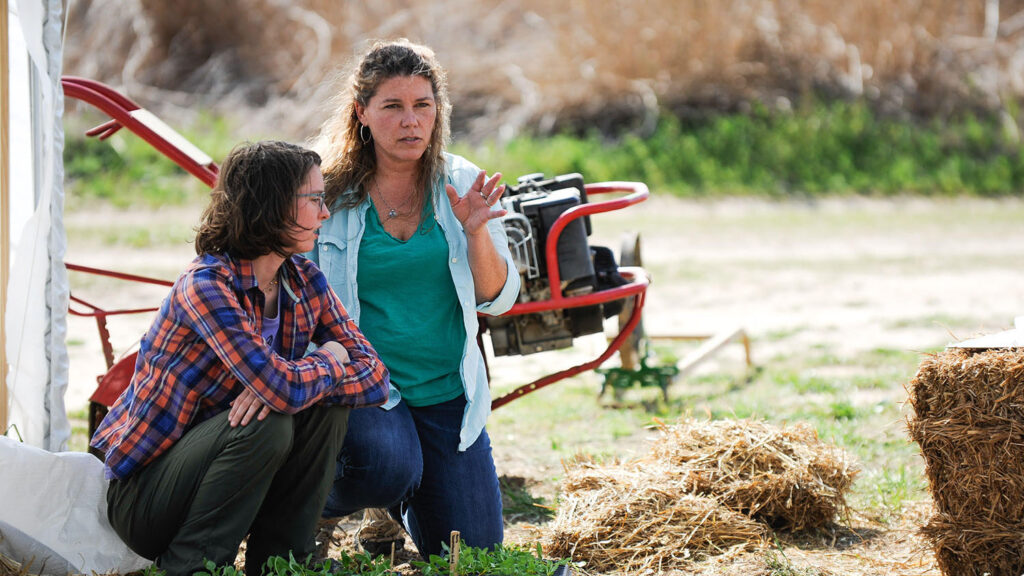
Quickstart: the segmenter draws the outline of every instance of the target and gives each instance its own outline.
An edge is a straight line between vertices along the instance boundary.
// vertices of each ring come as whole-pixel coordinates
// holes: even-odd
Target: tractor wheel
[[[627,338],[619,350],[621,367],[626,370],[635,370],[639,368],[640,350],[640,343],[644,336],[642,315],[640,320],[633,331]],[[636,232],[629,232],[624,235],[621,247],[619,266],[642,266],[640,234]],[[633,306],[633,297],[629,297],[626,301],[624,306],[618,317],[618,323],[620,332],[629,321]]]

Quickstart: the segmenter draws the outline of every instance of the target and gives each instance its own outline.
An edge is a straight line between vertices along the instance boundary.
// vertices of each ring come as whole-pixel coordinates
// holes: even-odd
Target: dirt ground
[[[1015,316],[1024,314],[1024,202],[1018,200],[938,199],[850,199],[776,202],[744,199],[710,201],[680,200],[656,195],[647,202],[621,212],[596,216],[591,242],[618,249],[626,232],[641,231],[643,264],[653,277],[644,319],[649,334],[714,333],[729,327],[740,327],[752,338],[755,361],[801,358],[809,349],[826,350],[840,358],[878,349],[917,351],[936,349],[955,339],[1012,328]],[[146,233],[196,220],[198,208],[125,213],[101,212],[67,214],[68,262],[170,279],[192,258],[186,228],[174,244],[145,245]],[[822,541],[785,547],[793,566],[823,566],[834,574],[938,574],[932,558],[913,533],[927,513],[928,502],[907,506],[902,517],[882,530],[867,520],[855,522],[852,529],[818,537]],[[70,385],[66,399],[69,411],[80,414],[104,367],[93,319],[69,318]],[[494,441],[499,473],[535,481],[549,492],[559,467],[558,458],[498,437]],[[72,292],[102,307],[156,306],[164,289],[117,284],[72,274]],[[496,359],[491,365],[495,388],[506,388],[551,370],[548,353],[525,357]],[[149,315],[114,317],[110,322],[117,353],[132,345],[149,322]],[[770,574],[748,556],[707,562],[693,573]],[[601,337],[580,339],[575,350],[560,355],[558,362],[591,356],[603,346]],[[113,228],[138,230],[142,247],[109,244]],[[543,528],[524,524],[509,526],[509,541],[531,542]],[[735,345],[707,363],[705,370],[743,361]],[[625,435],[619,447],[624,455],[637,453],[638,435]],[[906,397],[901,385],[883,393],[898,400]]]
[[[756,356],[799,353],[801,346],[827,346],[841,353],[884,347],[919,351],[977,334],[1012,328],[1015,315],[1024,315],[1024,202],[1017,200],[878,200],[856,199],[800,203],[751,200],[686,201],[657,196],[628,210],[596,216],[592,244],[610,246],[618,252],[625,232],[641,232],[642,262],[653,278],[643,323],[650,334],[713,333],[730,326],[742,327],[757,342]],[[66,216],[69,241],[66,261],[172,280],[193,256],[187,224],[199,217],[196,207],[133,212],[77,212]],[[70,385],[66,399],[70,411],[85,405],[96,376],[105,371],[93,318],[70,317],[69,322]],[[71,273],[72,292],[103,308],[126,308],[158,304],[164,288],[95,279],[81,273]],[[175,244],[135,247],[108,244],[112,227],[148,231],[172,225],[178,228]],[[152,320],[148,315],[115,316],[109,321],[116,353],[128,348]],[[547,360],[544,354],[514,359],[522,374],[534,372]],[[764,338],[777,333],[789,334],[786,338]]]

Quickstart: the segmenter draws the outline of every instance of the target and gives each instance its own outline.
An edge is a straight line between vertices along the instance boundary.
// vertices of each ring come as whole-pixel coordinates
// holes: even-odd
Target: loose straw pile
[[[558,513],[551,526],[546,551],[555,556],[586,561],[588,569],[632,571],[679,569],[694,559],[735,549],[761,545],[770,527],[796,529],[821,526],[848,512],[844,496],[857,472],[841,449],[821,443],[812,429],[805,426],[781,428],[761,422],[747,421],[701,422],[686,419],[675,426],[663,426],[649,456],[635,460],[601,465],[583,459],[566,465]]]
[[[938,565],[945,575],[1024,574],[1024,465],[1024,351],[1016,349],[971,350],[952,348],[925,358],[910,385],[909,397],[914,413],[908,420],[909,435],[920,446],[926,465],[925,469],[937,511],[921,531],[934,548]]]
[[[24,566],[18,562],[0,553],[0,576],[27,576],[32,573],[30,571],[31,565]]]

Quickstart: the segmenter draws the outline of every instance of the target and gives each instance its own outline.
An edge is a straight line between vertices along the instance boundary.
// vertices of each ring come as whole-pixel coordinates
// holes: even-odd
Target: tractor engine
[[[543,174],[531,174],[518,178],[518,185],[509,186],[501,201],[508,213],[502,219],[508,238],[509,247],[521,277],[520,303],[549,300],[551,296],[545,250],[548,233],[557,218],[566,211],[588,202],[582,175],[568,174],[545,180]],[[623,305],[622,299],[608,303],[513,316],[485,318],[495,356],[522,355],[570,347],[575,337],[603,331],[603,319],[619,314]],[[589,246],[588,240],[591,230],[589,215],[569,222],[560,235],[557,246],[557,257],[562,294],[566,296],[578,296],[621,285],[627,282],[618,272],[611,249]]]

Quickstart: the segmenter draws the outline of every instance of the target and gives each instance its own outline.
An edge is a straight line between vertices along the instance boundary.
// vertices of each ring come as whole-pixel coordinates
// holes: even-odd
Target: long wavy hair
[[[322,169],[325,181],[326,200],[331,208],[352,208],[363,202],[368,195],[367,184],[376,172],[377,166],[373,140],[364,143],[360,136],[361,125],[356,114],[356,104],[366,107],[383,82],[395,77],[420,76],[430,81],[435,102],[436,117],[429,143],[420,161],[419,185],[421,190],[431,191],[434,183],[444,175],[444,152],[450,137],[450,117],[451,107],[448,96],[446,73],[430,48],[401,39],[389,41],[376,41],[365,55],[357,59],[348,76],[345,85],[336,97],[333,112],[324,123],[314,146],[323,159]]]
[[[292,233],[296,224],[295,203],[296,195],[305,183],[311,169],[322,162],[317,153],[297,145],[278,141],[262,141],[238,145],[229,154],[222,164],[209,202],[196,229],[195,247],[197,254],[226,253],[236,258],[251,259],[273,252],[285,257],[291,256],[286,247],[292,243]]]

